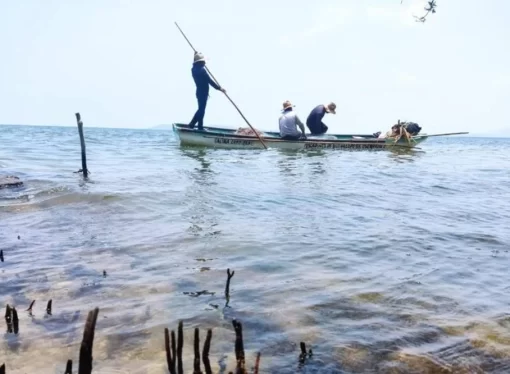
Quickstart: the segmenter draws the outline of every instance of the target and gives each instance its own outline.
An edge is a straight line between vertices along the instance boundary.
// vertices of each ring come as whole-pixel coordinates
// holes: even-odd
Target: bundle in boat
[[[252,129],[248,127],[239,127],[235,132],[234,134],[236,135],[253,136],[263,136],[264,134],[264,133],[256,129]]]
[[[398,123],[392,126],[390,130],[385,133],[378,132],[373,134],[375,138],[382,139],[389,139],[393,140],[393,144],[397,144],[402,138],[410,145],[417,142],[413,137],[419,134],[422,128],[417,123],[411,122],[402,122],[398,119]]]
[[[411,137],[419,134],[422,129],[423,128],[416,123],[412,122],[402,122],[398,119],[398,123],[392,126],[390,130],[385,133],[384,134],[380,132],[374,133],[375,137],[383,139],[386,138],[395,138],[397,142],[402,136],[406,139],[411,139]]]

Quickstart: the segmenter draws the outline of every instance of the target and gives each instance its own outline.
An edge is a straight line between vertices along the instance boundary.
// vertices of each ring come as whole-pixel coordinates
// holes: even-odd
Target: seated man
[[[336,105],[332,102],[327,105],[319,105],[312,110],[307,119],[306,123],[312,135],[321,135],[327,133],[328,127],[321,121],[326,113],[336,114]]]
[[[282,115],[279,119],[280,137],[285,140],[298,140],[301,138],[306,139],[305,133],[305,129],[304,125],[297,115],[293,110],[293,105],[288,100],[283,103],[283,111]],[[301,132],[298,131],[297,127],[301,128]]]

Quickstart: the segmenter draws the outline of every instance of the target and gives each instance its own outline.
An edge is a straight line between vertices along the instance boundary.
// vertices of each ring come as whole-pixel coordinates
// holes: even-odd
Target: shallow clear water
[[[19,335],[5,333],[0,343],[0,363],[5,362],[9,373],[62,372],[69,357],[77,363],[86,313],[96,306],[100,308],[94,347],[94,368],[96,372],[164,373],[163,328],[177,329],[178,320],[184,320],[186,372],[192,372],[192,329],[200,326],[202,342],[207,328],[214,328],[210,359],[217,368],[220,358],[233,370],[234,348],[233,317],[242,322],[248,366],[252,367],[256,353],[262,351],[261,372],[296,373],[300,340],[313,348],[314,355],[301,371],[311,373],[381,373],[440,372],[441,368],[461,372],[510,372],[510,276],[508,272],[510,241],[510,139],[449,137],[430,139],[420,146],[421,150],[400,154],[388,151],[326,151],[322,152],[240,151],[180,148],[172,131],[85,128],[90,179],[86,184],[76,172],[81,166],[77,128],[12,126],[0,126],[0,175],[17,175],[26,183],[24,188],[0,190],[0,245],[6,261],[0,264],[0,306],[16,305],[20,320]],[[229,307],[224,308],[226,268],[234,269]],[[53,316],[44,316],[47,300],[53,299]],[[25,311],[32,300],[36,300],[32,317]]]

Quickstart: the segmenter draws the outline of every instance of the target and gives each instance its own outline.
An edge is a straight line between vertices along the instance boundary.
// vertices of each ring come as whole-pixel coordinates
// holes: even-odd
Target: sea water
[[[16,306],[19,316],[19,335],[5,333],[0,344],[0,364],[5,361],[8,373],[62,373],[68,358],[77,363],[86,314],[96,306],[100,309],[94,344],[94,372],[165,373],[164,328],[176,329],[178,321],[184,321],[186,372],[192,370],[192,329],[200,326],[202,343],[208,328],[214,329],[210,357],[214,367],[235,362],[232,318],[242,322],[248,368],[253,365],[257,351],[262,353],[261,372],[295,373],[298,369],[299,342],[303,341],[315,352],[302,369],[307,373],[436,372],[442,367],[469,372],[510,372],[510,139],[455,137],[429,139],[414,151],[339,151],[289,152],[274,150],[223,150],[180,147],[172,131],[85,128],[90,179],[86,183],[76,171],[81,168],[79,139],[76,127],[0,126],[0,175],[16,175],[24,181],[24,188],[0,190],[0,245],[6,261],[0,263],[0,307]],[[228,268],[235,271],[230,288],[230,302],[226,308],[224,291]],[[45,315],[46,303],[53,299],[52,316]],[[31,317],[26,310],[32,300],[36,300]]]

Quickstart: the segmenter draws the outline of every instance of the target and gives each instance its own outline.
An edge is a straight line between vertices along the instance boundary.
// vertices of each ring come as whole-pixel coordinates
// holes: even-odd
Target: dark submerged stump
[[[300,346],[301,352],[299,356],[299,363],[298,368],[302,368],[302,367],[306,362],[307,358],[311,358],[313,355],[312,349],[310,348],[307,354],[306,345],[304,342],[300,342]]]
[[[235,352],[237,364],[237,373],[245,373],[245,357],[243,337],[242,330],[242,324],[234,319],[232,322],[234,329],[236,337],[235,344]]]
[[[47,304],[47,308],[46,309],[47,315],[51,315],[52,313],[52,299],[50,299]]]
[[[172,329],[171,335],[172,339],[172,349],[170,346],[170,341],[169,332],[168,328],[165,328],[165,345],[167,364],[168,370],[170,374],[175,374],[175,360],[176,356],[175,341],[175,333]]]
[[[68,360],[66,365],[66,369],[64,374],[72,374],[72,360]]]
[[[28,309],[26,311],[30,312],[29,313],[29,315],[32,315],[32,310],[36,300],[33,300],[30,305]]]
[[[226,302],[225,307],[227,307],[229,303],[230,299],[230,282],[235,273],[235,271],[230,272],[230,269],[227,269],[227,280],[225,290],[225,294]]]
[[[212,329],[208,329],[206,338],[203,349],[202,358],[205,369],[205,373],[208,374],[212,374],[209,357],[210,346],[212,337]]]
[[[12,320],[13,330],[14,334],[18,334],[19,330],[19,320],[16,308],[14,306],[12,309]]]
[[[8,303],[6,307],[5,318],[7,327],[7,331],[8,333],[12,333],[13,332],[12,315],[12,310],[9,304]]]
[[[200,367],[200,354],[199,345],[200,341],[199,334],[199,328],[195,328],[194,343],[194,369],[193,374],[203,374]]]
[[[183,363],[182,359],[183,341],[183,322],[179,321],[178,327],[177,348],[177,360],[178,358],[177,364],[178,374],[183,374]]]
[[[23,183],[18,177],[14,176],[0,176],[0,189],[7,188],[12,188],[19,187],[23,186]]]
[[[261,353],[259,351],[257,354],[256,361],[254,369],[254,374],[259,374],[260,361],[261,357]]]
[[[92,374],[93,358],[93,345],[95,330],[99,310],[97,307],[92,311],[90,311],[87,318],[80,350],[79,361],[79,369],[78,374]]]

